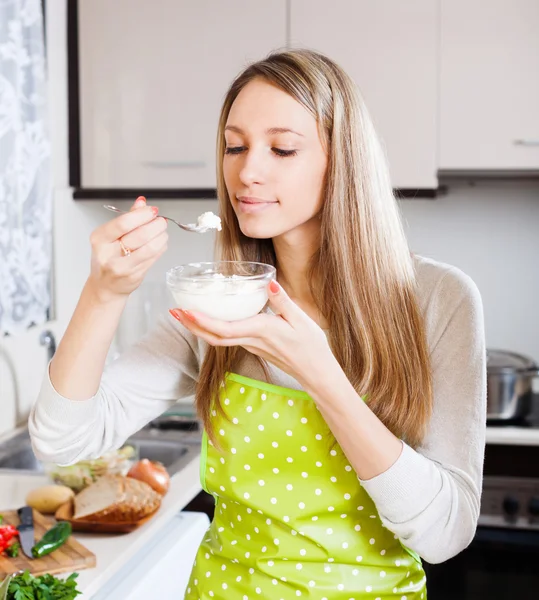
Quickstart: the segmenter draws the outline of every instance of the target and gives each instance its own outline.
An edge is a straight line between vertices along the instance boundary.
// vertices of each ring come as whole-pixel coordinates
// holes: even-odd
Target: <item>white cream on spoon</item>
[[[222,230],[221,218],[217,215],[210,211],[202,214],[197,218],[197,223],[188,225],[190,227],[195,228],[201,232],[205,232],[214,229],[220,231]]]

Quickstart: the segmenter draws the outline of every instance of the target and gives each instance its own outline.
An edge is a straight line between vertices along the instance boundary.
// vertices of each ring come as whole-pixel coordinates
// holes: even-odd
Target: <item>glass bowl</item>
[[[72,465],[66,466],[60,466],[53,463],[44,463],[44,469],[49,478],[56,484],[67,486],[77,493],[97,480],[101,476],[109,474],[127,475],[127,473],[131,467],[139,458],[139,453],[137,448],[129,443],[117,450],[110,451],[98,458],[80,461]]]
[[[171,268],[166,274],[166,281],[178,308],[198,311],[216,319],[231,321],[246,319],[259,313],[268,301],[267,287],[270,281],[276,278],[276,271],[274,267],[263,263],[240,261],[220,261],[216,262],[192,263]]]

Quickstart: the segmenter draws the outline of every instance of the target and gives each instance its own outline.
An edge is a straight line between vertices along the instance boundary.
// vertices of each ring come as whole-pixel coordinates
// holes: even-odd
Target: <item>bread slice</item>
[[[130,522],[139,520],[152,513],[160,506],[161,496],[157,493],[146,483],[132,478],[115,475],[105,475],[76,495],[74,501],[74,519],[78,520],[98,522]]]
[[[87,487],[74,497],[74,519],[82,519],[88,516],[105,511],[110,508],[123,501],[125,497],[125,485],[122,478],[114,475],[106,475],[97,479],[97,481]]]

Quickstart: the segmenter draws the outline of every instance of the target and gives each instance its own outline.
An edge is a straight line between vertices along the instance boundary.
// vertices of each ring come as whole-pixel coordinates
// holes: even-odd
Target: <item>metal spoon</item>
[[[169,217],[159,215],[160,217],[172,222],[182,229],[186,231],[198,233],[204,233],[208,231],[213,228],[201,226],[194,224],[183,224]],[[131,211],[120,210],[116,207],[109,205],[103,205],[104,208],[110,211],[118,213],[127,213]]]

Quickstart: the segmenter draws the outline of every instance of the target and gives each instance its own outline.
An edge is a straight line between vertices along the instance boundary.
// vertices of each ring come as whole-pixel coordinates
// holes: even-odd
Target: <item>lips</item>
[[[245,196],[244,196],[238,196],[237,198],[239,202],[246,204],[252,205],[257,204],[272,204],[277,202],[263,199],[262,198]]]
[[[240,212],[247,214],[254,214],[265,210],[279,203],[276,201],[271,201],[261,198],[257,197],[243,196],[237,196],[238,204],[238,208]]]

